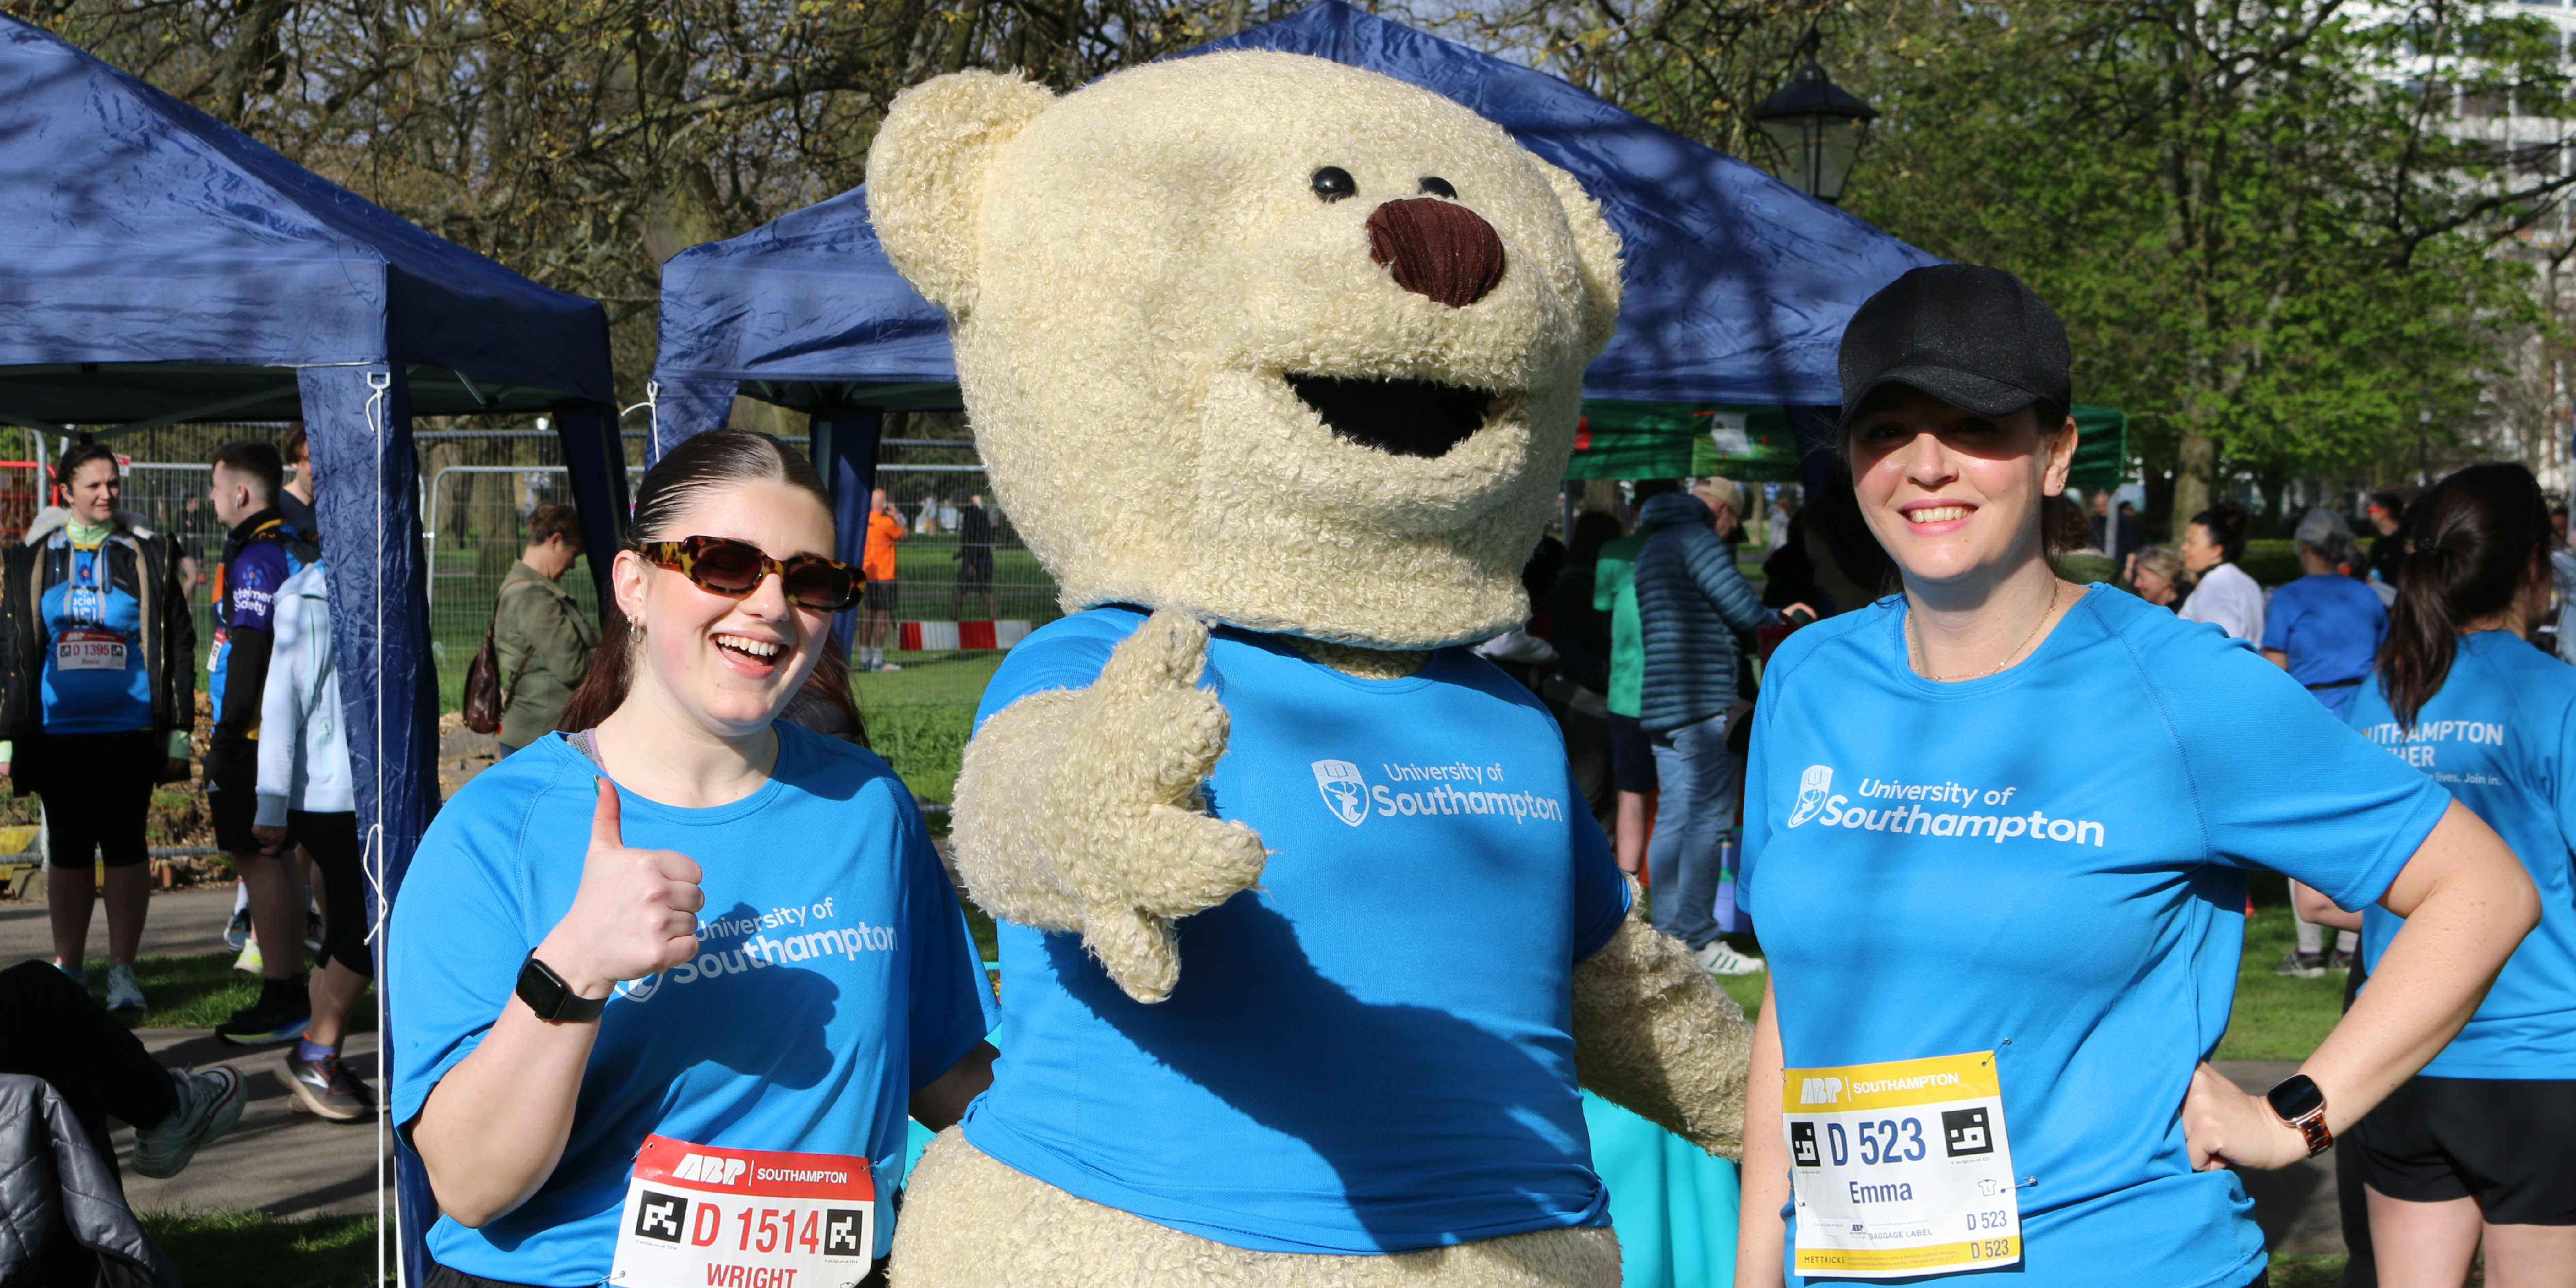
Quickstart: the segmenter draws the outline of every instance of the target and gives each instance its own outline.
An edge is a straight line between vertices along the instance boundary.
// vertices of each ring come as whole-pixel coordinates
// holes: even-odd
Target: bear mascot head
[[[1175,609],[1245,628],[1386,649],[1418,649],[1493,636],[1527,616],[1518,573],[1552,509],[1578,416],[1581,372],[1610,336],[1619,298],[1617,239],[1578,184],[1466,107],[1384,76],[1300,55],[1236,51],[1143,65],[1062,97],[1016,77],[972,72],[934,80],[899,99],[868,159],[869,208],[886,253],[909,280],[951,313],[959,379],[995,492],[1071,607],[1116,602]]]

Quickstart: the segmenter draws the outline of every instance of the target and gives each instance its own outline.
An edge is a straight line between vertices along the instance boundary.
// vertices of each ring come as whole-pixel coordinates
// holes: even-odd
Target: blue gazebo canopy
[[[400,219],[289,161],[272,149],[34,26],[0,16],[0,421],[54,433],[79,424],[102,436],[176,422],[303,419],[307,425],[361,833],[368,838],[368,873],[391,900],[437,800],[437,703],[417,513],[411,415],[548,412],[554,416],[594,551],[612,549],[625,521],[625,469],[615,430],[607,318],[597,303],[546,288]],[[415,1162],[405,1158],[402,1195],[407,1270],[417,1282],[418,1227],[428,1195]]]
[[[1905,270],[1938,261],[1853,216],[1799,193],[1749,165],[1629,114],[1553,76],[1357,10],[1339,0],[1324,0],[1301,13],[1192,50],[1267,49],[1309,54],[1372,70],[1427,88],[1487,116],[1537,154],[1578,177],[1624,240],[1625,294],[1617,336],[1586,373],[1587,398],[1826,406],[1840,402],[1833,361],[1844,321],[1864,299]],[[908,287],[885,260],[866,218],[863,193],[853,190],[736,238],[686,250],[664,265],[656,446],[722,423],[735,392],[811,412],[956,407],[944,313]]]

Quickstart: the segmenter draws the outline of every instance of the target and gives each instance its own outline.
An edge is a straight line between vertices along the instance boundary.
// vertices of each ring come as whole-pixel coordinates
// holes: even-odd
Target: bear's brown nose
[[[1413,198],[1382,203],[1366,221],[1374,261],[1390,267],[1396,282],[1405,289],[1456,309],[1476,302],[1498,285],[1505,268],[1505,253],[1497,233],[1485,220],[1463,204],[1429,198]]]

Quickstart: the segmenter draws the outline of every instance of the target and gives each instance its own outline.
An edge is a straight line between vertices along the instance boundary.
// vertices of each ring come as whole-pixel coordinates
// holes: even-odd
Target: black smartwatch
[[[2265,1097],[2272,1110],[2282,1121],[2301,1132],[2307,1144],[2307,1156],[2313,1158],[2332,1148],[2334,1141],[2326,1122],[2326,1101],[2322,1090],[2304,1073],[2292,1075],[2274,1086]]]
[[[584,1023],[597,1020],[604,1010],[608,998],[590,999],[579,996],[567,982],[532,953],[526,959],[516,981],[515,993],[540,1019],[555,1023]]]

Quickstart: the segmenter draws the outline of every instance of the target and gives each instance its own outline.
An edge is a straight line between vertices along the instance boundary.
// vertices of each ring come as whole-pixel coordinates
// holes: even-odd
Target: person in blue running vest
[[[85,442],[68,448],[53,470],[65,504],[58,527],[43,523],[8,550],[0,586],[0,620],[5,620],[5,694],[0,706],[0,779],[43,795],[49,839],[48,898],[57,966],[77,980],[86,977],[82,961],[95,903],[93,856],[105,862],[109,975],[106,1001],[112,1011],[142,1011],[147,1004],[135,977],[135,960],[148,909],[150,882],[146,825],[153,784],[186,777],[194,712],[194,631],[173,546],[116,508],[121,486],[118,463],[107,445]]]
[[[1741,1288],[1856,1277],[1950,1284],[2001,1269],[2021,1288],[2238,1288],[2265,1280],[2267,1255],[2235,1168],[2278,1168],[2323,1151],[2452,1038],[2539,914],[2532,881],[2497,834],[2428,779],[2378,752],[2244,642],[2100,584],[2067,584],[2045,562],[2041,502],[2062,491],[2077,445],[2066,333],[2049,307],[2002,270],[1946,264],[1909,271],[1855,312],[1841,344],[1842,434],[1859,510],[1900,571],[1902,592],[1793,633],[1772,658],[1752,722],[1741,891],[1771,964],[1748,1083],[1737,1283]],[[2283,871],[2351,907],[2375,902],[2405,917],[2362,998],[2296,1073],[2261,1097],[2240,1091],[2207,1063],[2228,1021],[2239,964],[2248,871]],[[2084,713],[2080,747],[2061,736],[2066,712]]]
[[[427,1231],[431,1287],[881,1287],[910,1117],[943,1129],[990,1083],[993,995],[959,903],[906,786],[869,750],[779,719],[822,658],[835,616],[860,602],[859,570],[834,560],[833,510],[807,459],[768,435],[722,429],[675,446],[640,481],[629,540],[611,567],[618,623],[566,707],[563,723],[461,788],[426,832],[391,916],[386,995],[393,1010],[392,1121],[417,1148],[443,1216]]]
[[[2576,1284],[2576,1034],[2576,878],[2571,878],[2571,848],[2576,848],[2576,671],[2528,643],[2547,610],[2552,532],[2540,485],[2522,464],[2483,464],[2451,474],[2418,500],[2410,515],[2415,544],[2402,569],[2390,634],[2375,669],[2344,713],[2351,726],[2441,787],[2503,835],[2541,893],[2541,923],[2513,955],[2465,1028],[2353,1131],[2381,1285],[2385,1288],[2445,1288],[2462,1282],[2481,1247],[2491,1285]],[[2415,919],[2376,905],[2362,909],[2365,1002],[2381,989]]]

